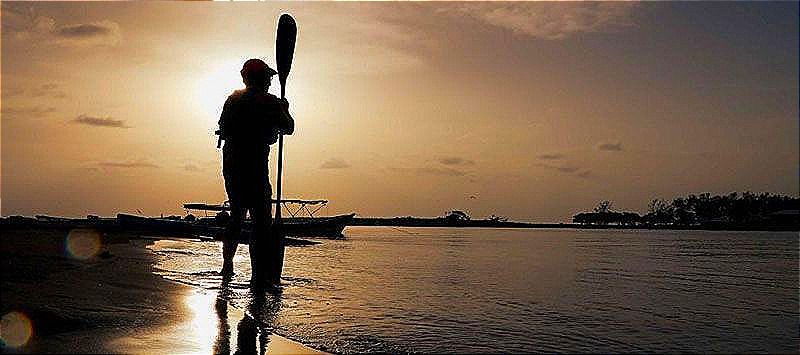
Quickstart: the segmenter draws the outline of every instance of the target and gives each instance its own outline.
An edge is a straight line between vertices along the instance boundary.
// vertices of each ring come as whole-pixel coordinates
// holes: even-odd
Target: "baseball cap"
[[[277,74],[277,71],[271,68],[261,59],[254,58],[246,61],[243,66],[240,72],[243,77],[247,77],[260,76],[269,77]]]

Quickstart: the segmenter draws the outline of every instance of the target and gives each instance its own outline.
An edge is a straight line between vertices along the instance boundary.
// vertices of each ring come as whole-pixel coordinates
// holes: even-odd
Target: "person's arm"
[[[230,124],[232,111],[232,102],[231,97],[228,97],[224,105],[220,118],[218,122],[219,129],[215,133],[219,136],[217,144],[217,148],[219,148],[221,144],[221,141],[227,138],[227,133],[229,133],[228,125]]]
[[[292,135],[294,131],[294,120],[289,111],[289,103],[285,98],[280,100],[281,113],[279,122],[278,123],[278,127],[281,133],[285,135]]]

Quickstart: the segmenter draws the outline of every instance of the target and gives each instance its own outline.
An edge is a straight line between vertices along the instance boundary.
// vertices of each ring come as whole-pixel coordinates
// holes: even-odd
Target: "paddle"
[[[286,81],[290,72],[293,58],[297,31],[295,20],[288,14],[282,14],[279,19],[276,38],[276,63],[281,89],[281,99],[285,98]],[[276,283],[279,283],[283,265],[284,253],[285,244],[283,234],[280,229],[281,217],[282,168],[283,134],[279,132],[278,147],[278,155],[276,203],[275,221],[273,225],[274,236],[277,240],[277,257],[273,259],[274,265],[273,271],[277,277],[272,280]]]

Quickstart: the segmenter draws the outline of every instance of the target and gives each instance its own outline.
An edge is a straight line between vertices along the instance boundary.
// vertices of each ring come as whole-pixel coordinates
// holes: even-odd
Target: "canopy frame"
[[[280,202],[282,207],[294,218],[299,214],[304,211],[311,217],[325,206],[326,208],[328,201],[325,200],[282,199]],[[212,205],[204,203],[186,203],[182,206],[188,211],[190,210],[209,211],[230,211],[230,205],[229,201],[226,201],[221,204],[216,205]],[[270,200],[270,203],[276,204],[279,202],[275,200]]]

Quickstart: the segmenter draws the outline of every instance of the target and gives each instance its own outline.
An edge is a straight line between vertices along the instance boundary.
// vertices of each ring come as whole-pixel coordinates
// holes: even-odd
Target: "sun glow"
[[[202,115],[213,118],[215,123],[221,113],[223,105],[226,99],[233,91],[244,87],[239,73],[242,63],[247,59],[236,58],[222,61],[221,61],[209,67],[197,82],[194,98],[194,102]]]
[[[243,63],[254,56],[233,55],[231,58],[217,61],[200,70],[201,74],[196,84],[190,104],[194,106],[198,114],[210,120],[209,124],[215,125],[221,113],[225,100],[234,91],[245,87],[239,72]],[[303,97],[302,82],[290,77],[287,98]],[[276,75],[272,80],[269,92],[277,96],[280,92],[280,85]],[[274,63],[263,57],[269,66],[275,68]]]

